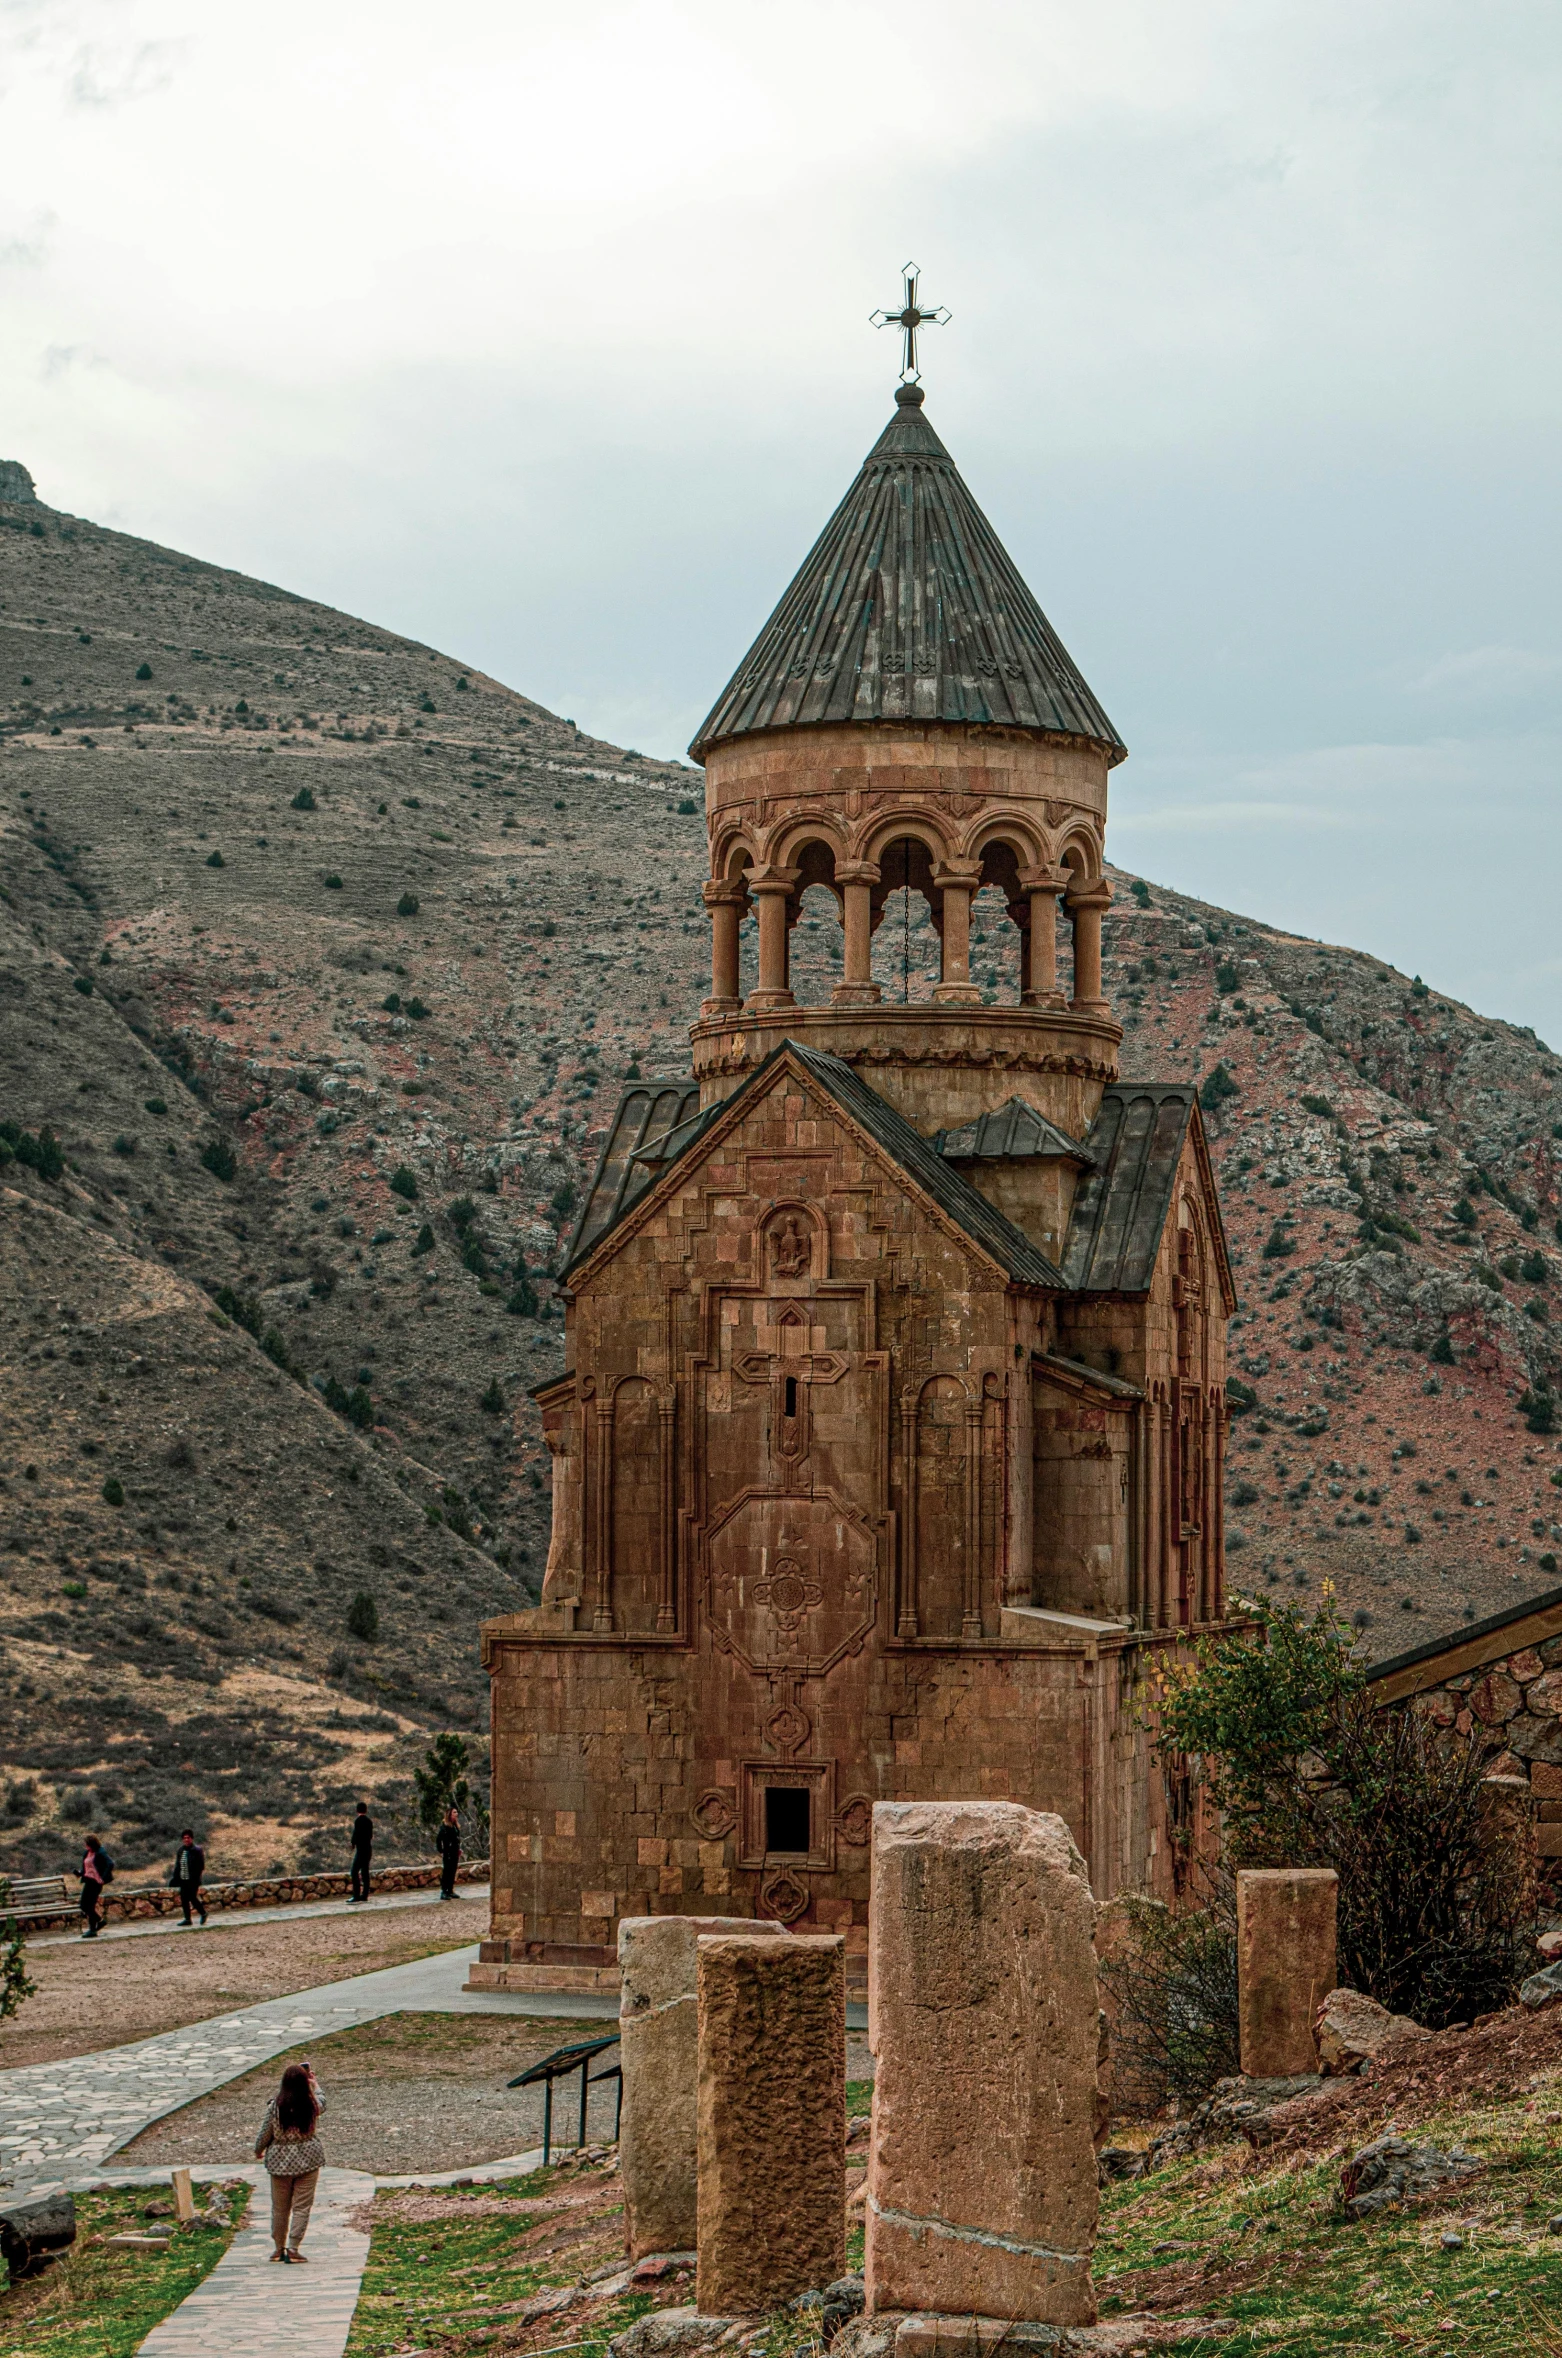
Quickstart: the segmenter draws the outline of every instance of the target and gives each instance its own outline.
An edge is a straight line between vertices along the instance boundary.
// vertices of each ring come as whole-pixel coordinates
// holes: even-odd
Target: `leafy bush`
[[[394,1014],[400,1014],[402,1010],[402,1003],[399,993],[392,991],[386,995],[381,1004],[382,1010]]]
[[[1557,1412],[1555,1399],[1545,1379],[1540,1379],[1520,1395],[1517,1405],[1529,1431],[1537,1435],[1549,1435],[1557,1430]]]
[[[1223,1102],[1239,1093],[1239,1086],[1225,1063],[1220,1061],[1206,1078],[1199,1091],[1199,1103],[1206,1112],[1214,1112]]]
[[[1333,1119],[1335,1110],[1331,1101],[1321,1095],[1303,1094],[1300,1100],[1302,1108],[1320,1118]]]
[[[222,869],[225,865],[225,860],[220,850],[214,850],[208,857],[205,864],[211,869]]]
[[[409,1167],[402,1163],[394,1171],[388,1183],[391,1190],[410,1202],[418,1200],[419,1191],[415,1177]]]
[[[1455,1353],[1450,1332],[1445,1323],[1431,1347],[1429,1357],[1432,1362],[1439,1365],[1455,1365]]]
[[[94,987],[90,977],[79,975],[74,978],[72,987],[79,994],[85,997],[93,995]]]
[[[150,681],[154,675],[149,662],[143,661],[136,669],[133,676],[138,681]]]
[[[1175,1908],[1142,1897],[1125,1903],[1134,1936],[1129,1952],[1104,1959],[1098,1971],[1115,2006],[1114,2061],[1116,2083],[1132,2091],[1127,2109],[1143,2113],[1157,2112],[1170,2096],[1189,2102],[1201,2099],[1218,2080],[1240,2072],[1237,1943],[1234,1875],[1228,1870],[1203,1870],[1195,1885],[1197,1896]]]
[[[315,810],[317,806],[311,788],[306,784],[301,786],[292,799],[290,807],[295,810],[309,812]]]
[[[538,1309],[538,1297],[530,1278],[523,1267],[516,1271],[514,1285],[505,1307],[512,1316],[535,1317]]]
[[[689,798],[682,798],[677,805],[677,815],[693,815],[698,812],[699,806],[697,802]]]
[[[1276,1221],[1262,1249],[1261,1257],[1267,1261],[1290,1256],[1295,1250],[1294,1241],[1281,1221]]]
[[[432,1012],[419,996],[414,995],[406,1001],[404,1012],[414,1020],[423,1020]]]
[[[233,1149],[225,1140],[218,1138],[210,1141],[203,1149],[199,1159],[204,1168],[222,1181],[231,1182],[235,1175],[237,1166]]]
[[[1153,906],[1148,885],[1141,879],[1134,879],[1129,886],[1130,894],[1140,909],[1147,909]]]
[[[1215,967],[1215,981],[1217,992],[1226,996],[1237,991],[1240,979],[1237,967],[1231,959],[1225,957]]]
[[[324,888],[330,890],[340,890],[344,889],[342,877],[338,873],[332,872],[326,875],[323,880]]]
[[[1310,1618],[1295,1605],[1247,1604],[1258,1626],[1254,1644],[1202,1641],[1194,1663],[1160,1676],[1158,1748],[1181,1767],[1192,1759],[1224,1821],[1227,1855],[1232,1866],[1324,1866],[1339,1875],[1339,1979],[1434,2028],[1503,2005],[1532,1953],[1525,1864],[1515,1847],[1492,1839],[1480,1789],[1502,1742],[1479,1727],[1469,1739],[1446,1733],[1412,1704],[1380,1708],[1369,1696],[1346,1629],[1328,1597]]]
[[[13,1157],[22,1167],[32,1169],[43,1179],[53,1182],[61,1176],[65,1168],[64,1152],[50,1127],[44,1124],[35,1137],[12,1122],[0,1122],[0,1139],[9,1150],[8,1160]]]
[[[420,1257],[434,1250],[436,1242],[432,1226],[426,1222],[420,1229],[411,1250],[411,1257]]]
[[[1466,1229],[1473,1229],[1478,1225],[1477,1215],[1473,1205],[1467,1197],[1461,1197],[1453,1207],[1452,1217],[1456,1224]]]
[[[168,1110],[166,1101],[160,1097],[154,1097],[144,1101],[144,1110],[155,1116],[166,1116]]]
[[[420,904],[416,895],[409,891],[404,891],[398,900],[396,913],[402,917],[409,917],[418,913]]]
[[[1544,1255],[1537,1249],[1532,1249],[1524,1255],[1520,1263],[1519,1274],[1524,1281],[1531,1284],[1543,1285],[1549,1282],[1550,1267]]]
[[[101,1495],[104,1501],[112,1507],[122,1507],[125,1503],[125,1491],[122,1483],[117,1476],[109,1475],[102,1484]]]
[[[507,1405],[506,1398],[498,1378],[494,1377],[480,1396],[479,1407],[485,1413],[493,1415],[501,1415],[506,1412]]]
[[[362,1642],[371,1644],[377,1641],[379,1630],[379,1619],[377,1605],[372,1593],[366,1590],[359,1590],[353,1595],[346,1617],[346,1625],[350,1635]]]

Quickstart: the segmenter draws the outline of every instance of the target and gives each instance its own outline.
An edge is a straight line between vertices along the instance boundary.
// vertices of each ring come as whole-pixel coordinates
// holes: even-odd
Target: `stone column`
[[[706,882],[701,895],[712,916],[712,995],[701,1006],[702,1020],[738,1011],[741,1006],[739,932],[748,894],[743,882],[719,881]]]
[[[791,871],[768,869],[750,874],[749,889],[759,903],[759,966],[757,987],[745,1004],[751,1012],[795,1005],[788,981],[788,905],[796,878]]]
[[[619,1926],[618,1959],[622,1974],[620,2024],[623,2106],[620,2147],[627,2256],[635,2261],[655,2252],[694,2250],[697,2213],[697,1939],[702,1935],[728,1934],[785,1939],[784,1927],[758,1920],[677,1915],[624,1918]]]
[[[1024,871],[1019,880],[1029,899],[1028,969],[1022,994],[1022,1004],[1061,1009],[1066,1004],[1057,983],[1056,934],[1057,899],[1068,879],[1060,871]]]
[[[1110,887],[1103,881],[1069,893],[1067,904],[1074,926],[1074,995],[1069,1005],[1079,1012],[1107,1012],[1102,993],[1101,951],[1101,919],[1111,900]]]
[[[880,879],[879,867],[867,862],[838,867],[835,878],[843,891],[844,956],[842,978],[831,994],[833,1005],[862,1006],[879,1004],[882,992],[873,981],[871,966],[872,921],[872,888]]]
[[[1093,1932],[1095,1908],[1083,1861],[1061,1818],[1006,1802],[880,1803],[874,1808],[870,1921],[870,2036],[877,2064],[867,2202],[866,2307],[1075,2325],[1095,2319],[1090,2273],[1099,2210],[1094,2139],[1099,2027]]]
[[[980,881],[980,869],[939,862],[933,869],[933,882],[941,894],[941,979],[933,994],[935,1003],[945,1005],[981,1005],[981,991],[969,979],[969,932],[971,903]]]
[[[723,2316],[773,2311],[802,2291],[834,2282],[844,2271],[845,2129],[845,2013],[844,1942],[841,1936],[757,1937],[701,1937],[698,1960],[698,2311]]]
[[[1533,1914],[1536,1906],[1539,1869],[1536,1798],[1528,1778],[1503,1775],[1483,1776],[1478,1793],[1482,1837],[1488,1847],[1507,1847],[1513,1855],[1520,1916],[1526,1918]]]
[[[1337,1875],[1328,1869],[1239,1870],[1237,1885],[1240,2059],[1243,2075],[1265,2078],[1311,2073],[1318,2069],[1315,2023],[1321,2002],[1337,1984],[1336,1929]]]

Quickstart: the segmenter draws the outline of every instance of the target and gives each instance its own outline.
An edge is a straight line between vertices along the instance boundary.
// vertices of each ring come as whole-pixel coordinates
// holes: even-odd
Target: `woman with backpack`
[[[87,1835],[80,1871],[81,1883],[80,1908],[84,1923],[83,1938],[95,1937],[101,1928],[100,1907],[105,1887],[112,1879],[114,1870],[112,1861],[95,1835]]]
[[[299,2247],[306,2229],[324,2159],[323,2147],[315,2131],[325,2102],[309,2065],[293,2064],[285,2067],[277,2094],[268,2105],[254,2152],[264,2160],[271,2186],[273,2261],[285,2264],[305,2264]]]

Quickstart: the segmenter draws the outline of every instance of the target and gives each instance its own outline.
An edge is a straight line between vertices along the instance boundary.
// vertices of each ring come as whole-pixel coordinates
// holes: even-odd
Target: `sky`
[[[868,317],[896,300],[906,259],[952,319],[924,339],[926,411],[1131,750],[1113,777],[1108,851],[1122,865],[1268,922],[1366,949],[1562,1046],[1562,593],[1562,14],[1551,0],[924,0],[662,0],[414,7],[405,0],[0,0],[0,455],[28,464],[49,503],[324,599],[475,663],[601,736],[657,754],[681,754],[890,414],[899,349]]]

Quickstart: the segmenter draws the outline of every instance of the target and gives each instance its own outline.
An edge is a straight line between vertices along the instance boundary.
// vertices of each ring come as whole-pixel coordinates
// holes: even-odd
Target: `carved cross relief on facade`
[[[810,1327],[806,1309],[788,1303],[775,1321],[775,1349],[742,1353],[734,1360],[734,1372],[745,1384],[768,1387],[770,1394],[770,1450],[781,1490],[806,1490],[810,1486],[807,1465],[811,1441],[811,1389],[814,1384],[833,1384],[848,1372],[848,1360],[840,1354],[809,1349]]]

